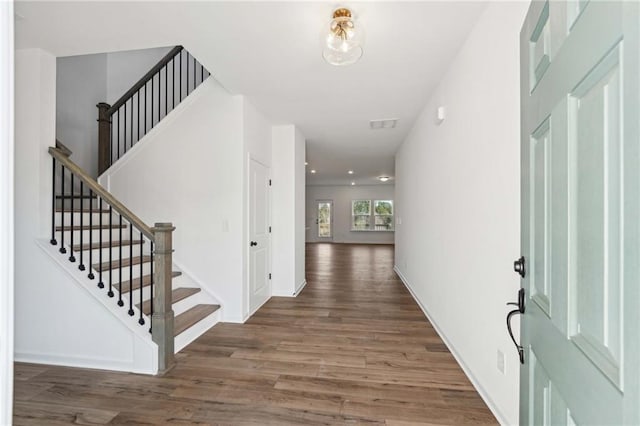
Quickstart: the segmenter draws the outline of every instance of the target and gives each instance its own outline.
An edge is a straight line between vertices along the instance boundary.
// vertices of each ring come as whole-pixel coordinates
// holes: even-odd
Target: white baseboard
[[[427,318],[456,360],[474,387],[491,411],[501,425],[510,425],[506,418],[493,401],[488,393],[475,377],[458,352],[451,342],[448,339],[439,326],[419,299],[412,289],[408,281],[400,271],[396,264],[394,266],[394,270],[412,296]]]
[[[23,352],[16,351],[14,355],[14,361],[19,362],[53,365],[70,367],[129,372],[150,375],[158,374],[156,370],[148,370],[135,365],[135,362],[119,361],[107,359],[95,359],[91,358],[67,356],[46,354]],[[153,365],[150,361],[149,365]]]
[[[293,295],[295,296],[299,295],[302,290],[306,285],[307,283],[306,278],[303,282],[298,285]]]

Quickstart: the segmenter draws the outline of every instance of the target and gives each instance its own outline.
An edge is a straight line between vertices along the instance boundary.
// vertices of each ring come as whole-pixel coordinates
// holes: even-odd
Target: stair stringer
[[[157,374],[158,358],[158,347],[151,339],[148,324],[141,326],[127,314],[127,309],[117,306],[115,298],[108,298],[105,289],[97,288],[97,279],[91,280],[87,279],[87,271],[80,271],[77,263],[68,262],[68,256],[59,252],[59,245],[51,245],[47,239],[37,239],[36,244],[47,256],[43,256],[43,261],[48,256],[53,265],[58,267],[51,268],[51,272],[58,270],[61,276],[51,276],[44,285],[65,286],[54,290],[65,295],[65,300],[81,300],[83,307],[88,307],[92,314],[84,318],[77,318],[78,321],[96,325],[101,323],[109,325],[93,329],[91,333],[82,327],[67,330],[65,327],[57,327],[56,334],[65,330],[70,334],[64,337],[80,342],[86,342],[86,349],[90,350],[91,342],[97,339],[106,342],[111,353],[109,357],[97,347],[95,355],[76,356],[70,353],[65,354],[38,352],[16,349],[15,357],[17,361],[102,369],[148,374]],[[75,306],[62,306],[57,309],[73,310]],[[105,316],[100,316],[99,311],[108,312]],[[57,319],[53,313],[51,321],[55,322]],[[137,316],[139,311],[133,306]]]

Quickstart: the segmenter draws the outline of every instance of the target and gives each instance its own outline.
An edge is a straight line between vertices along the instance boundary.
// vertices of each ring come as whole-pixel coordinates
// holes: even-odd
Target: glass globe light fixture
[[[325,45],[323,52],[323,56],[327,62],[333,65],[346,65],[354,63],[361,57],[363,53],[362,46],[364,38],[364,29],[359,25],[357,25],[350,10],[346,8],[338,8],[333,13],[333,19],[329,22],[328,27],[324,41]]]

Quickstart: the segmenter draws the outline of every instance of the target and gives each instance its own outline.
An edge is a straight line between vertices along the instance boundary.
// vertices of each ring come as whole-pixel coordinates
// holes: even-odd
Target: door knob
[[[516,341],[512,330],[510,321],[513,315],[520,314],[524,314],[525,310],[525,292],[524,288],[521,288],[518,293],[518,302],[510,302],[506,305],[513,305],[519,307],[509,312],[506,319],[508,332],[518,352],[520,363],[524,365],[524,350],[522,346]]]
[[[251,247],[256,246],[259,244],[255,241],[251,241],[250,244]]]
[[[515,272],[519,274],[522,278],[524,278],[526,274],[525,263],[525,259],[522,255],[520,258],[515,261],[514,262],[513,267]]]

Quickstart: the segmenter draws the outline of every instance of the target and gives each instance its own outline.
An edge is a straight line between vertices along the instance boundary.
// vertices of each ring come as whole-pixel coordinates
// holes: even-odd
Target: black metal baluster
[[[165,64],[165,110],[165,118],[168,113],[168,64]]]
[[[182,56],[182,49],[179,54],[180,56],[179,76],[179,95],[180,103],[182,100],[182,61],[183,63]]]
[[[143,317],[143,289],[141,284],[139,295],[139,302],[140,316],[138,321],[140,325],[144,325],[145,321]],[[142,258],[143,254],[143,248],[144,236],[141,230],[140,232],[140,237],[139,254]],[[143,263],[141,260],[140,265],[140,279],[142,284],[143,274]]]
[[[125,305],[122,299],[122,241],[123,243],[122,236],[122,232],[123,222],[122,215],[119,215],[119,258],[118,262],[119,266],[119,299],[117,303],[121,307]],[[129,283],[130,291],[132,291],[132,282]]]
[[[144,113],[144,133],[146,136],[147,130],[148,132],[147,125],[147,112],[148,98],[147,87],[148,81],[144,86],[145,97],[144,98],[144,109],[143,107]]]
[[[140,90],[138,90],[137,95],[137,140],[138,142],[140,139]]]
[[[65,172],[65,168],[63,164],[61,164],[61,223],[62,221],[61,228],[61,245],[59,251],[60,253],[65,254],[67,249],[64,247],[64,237],[65,229],[64,225],[65,221],[65,187],[64,182]]]
[[[186,58],[186,85],[185,96],[188,96],[189,92],[189,53],[187,53]]]
[[[81,179],[80,185],[81,203],[81,207],[79,212],[80,216],[80,229],[84,228],[84,222],[83,215],[84,217],[83,206],[83,201],[84,187],[84,183]],[[83,233],[81,230],[80,237],[80,261],[78,267],[80,271],[84,271],[85,267],[83,261]],[[71,213],[74,214],[74,212]]]
[[[129,270],[129,282],[132,283],[133,281],[134,258],[133,255],[133,225],[131,222],[129,225],[129,263],[130,261]],[[133,316],[134,315],[133,306],[133,291],[129,291],[129,306],[128,315]],[[142,281],[141,282],[140,289],[139,291],[142,292]],[[139,279],[142,280],[142,276]]]
[[[99,240],[99,263],[100,267],[99,271],[99,281],[97,285],[100,289],[104,288],[103,277],[102,279],[103,271],[102,267],[103,263],[103,256],[102,254],[103,248],[103,200],[100,196],[98,206],[100,235]]]
[[[55,157],[52,157],[52,211],[51,230],[51,234],[50,245],[57,245],[57,242],[55,232],[55,221],[56,223],[55,217],[56,209],[55,180],[55,175],[56,161]]]
[[[154,122],[153,118],[154,114],[153,115],[154,105],[154,84],[155,76],[152,76],[151,81],[151,107],[150,111],[151,119],[151,128],[155,127],[154,126]]]
[[[160,120],[161,94],[161,74],[162,73],[158,72],[158,115],[158,123]]]
[[[150,315],[149,313],[150,325],[149,332],[152,333],[152,324],[153,320],[152,319],[154,311],[154,244],[152,240],[150,240],[150,254],[151,258],[150,273]]]
[[[93,261],[92,263],[93,255],[93,233],[91,230],[89,233],[89,271],[88,278],[92,280],[95,278],[93,271]],[[93,230],[93,192],[90,188],[89,193],[90,200],[89,207],[89,228]]]
[[[112,237],[113,219],[113,209],[111,205],[109,205],[109,265],[113,264],[112,247],[113,235]],[[107,293],[109,297],[114,297],[112,276],[113,272],[113,268],[111,266],[109,269],[109,289]]]
[[[113,134],[113,117],[112,119],[113,114],[110,114],[109,117],[110,135],[109,154],[109,158],[110,160],[109,165],[111,165],[114,163],[113,154],[113,143],[114,139]]]
[[[176,80],[175,75],[175,66],[176,62],[175,59],[175,55],[172,59],[172,110],[175,109],[175,84]]]
[[[196,61],[195,57],[191,56],[193,57],[193,80],[194,85],[193,89],[195,90],[196,86],[197,86],[196,82],[197,76],[197,72]]]
[[[120,129],[121,125],[120,118],[120,109],[118,109],[117,112],[117,119],[118,125],[117,139],[118,149],[117,153],[116,160],[120,158],[120,134]]]
[[[201,84],[204,80],[204,68],[202,64],[201,65]]]
[[[70,195],[71,207],[70,211],[71,215],[70,224],[71,228],[70,239],[70,247],[69,254],[70,252],[69,261],[72,262],[76,261],[73,250],[74,240],[74,181],[74,174],[70,171],[71,178],[70,183],[70,187],[71,193]],[[82,228],[79,232],[83,232]]]
[[[134,111],[133,102],[133,96],[131,99],[130,118],[131,121],[129,127],[130,125],[130,143],[129,148],[131,148],[133,144],[133,109]]]

